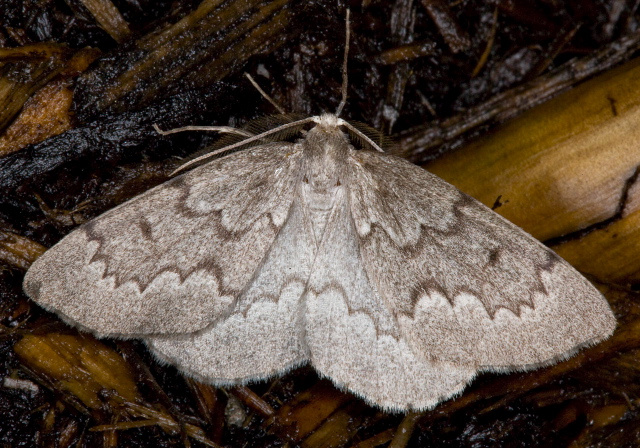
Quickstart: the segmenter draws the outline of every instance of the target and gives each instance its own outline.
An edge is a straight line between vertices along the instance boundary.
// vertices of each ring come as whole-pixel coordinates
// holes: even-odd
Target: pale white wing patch
[[[309,282],[309,289],[306,299],[306,332],[313,366],[323,375],[369,401],[390,410],[399,410],[431,408],[439,402],[460,392],[473,377],[476,371],[472,366],[462,366],[447,362],[430,361],[420,353],[413,350],[401,335],[395,318],[368,280],[359,254],[346,196],[343,191],[335,206],[324,235]]]
[[[257,275],[248,288],[239,298],[232,311],[226,319],[215,322],[199,332],[180,336],[171,335],[146,338],[148,346],[159,358],[172,364],[191,375],[219,385],[244,383],[272,376],[308,361],[309,357],[304,338],[301,309],[301,301],[311,269],[315,248],[312,230],[298,202],[296,202],[286,223],[282,228]]]

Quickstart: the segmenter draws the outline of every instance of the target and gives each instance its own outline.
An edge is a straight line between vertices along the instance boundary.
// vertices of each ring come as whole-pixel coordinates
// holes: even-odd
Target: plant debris
[[[242,387],[219,389],[181,376],[173,367],[158,364],[139,342],[103,340],[75,331],[28,300],[20,288],[23,274],[35,257],[81,223],[167,179],[180,161],[213,144],[217,137],[203,132],[158,136],[151,125],[166,129],[189,125],[239,126],[257,117],[278,113],[242,75],[247,72],[287,112],[309,114],[334,111],[339,103],[346,6],[351,6],[352,38],[348,64],[349,96],[342,118],[368,123],[396,138],[400,154],[420,164],[437,158],[495,131],[500,125],[592,77],[603,74],[637,55],[640,43],[638,2],[634,0],[484,1],[405,0],[385,1],[274,0],[137,1],[83,0],[39,2],[0,0],[0,187],[0,443],[5,446],[108,447],[280,447],[455,447],[633,446],[640,435],[640,357],[640,314],[635,273],[597,275],[598,283],[620,320],[613,338],[557,365],[526,373],[481,375],[463,395],[422,414],[388,415],[339,390],[305,366],[278,378]],[[600,238],[584,239],[578,253],[598,254],[608,248]],[[490,199],[500,212],[514,204],[506,193]],[[615,118],[625,114],[616,98],[603,99]],[[631,153],[627,178],[636,171],[640,156]],[[633,202],[635,177],[624,199]],[[564,235],[554,233],[544,237],[557,244]],[[636,209],[623,208],[615,217],[622,219]],[[638,238],[629,228],[620,238]],[[632,253],[616,252],[615,257],[633,257]],[[535,179],[536,184],[548,185],[548,178]],[[589,217],[609,225],[604,216]],[[478,164],[502,163],[484,158]]]

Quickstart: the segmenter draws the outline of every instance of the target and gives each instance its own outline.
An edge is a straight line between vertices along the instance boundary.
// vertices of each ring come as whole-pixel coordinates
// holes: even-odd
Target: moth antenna
[[[259,140],[267,136],[295,126],[299,126],[306,123],[313,121],[314,117],[311,117],[285,124],[273,129],[264,132],[260,134],[250,136],[250,137],[237,143],[218,149],[202,156],[196,158],[182,165],[172,172],[171,176],[175,175],[196,164],[204,160],[208,159],[217,155],[243,146],[254,141]]]
[[[264,98],[277,109],[280,114],[286,114],[286,111],[271,98],[258,84],[252,77],[251,75],[245,72],[244,74],[245,76]]]
[[[347,122],[343,120],[340,126],[344,126],[356,135],[376,150],[380,152],[385,152],[381,147],[365,134]]]
[[[350,40],[350,10],[351,9],[347,8],[346,13],[346,23],[345,46],[343,59],[342,72],[342,84],[341,101],[338,107],[335,115],[339,117],[343,109],[346,104],[347,98],[348,76],[347,68],[348,62],[348,56]]]
[[[222,133],[236,134],[242,136],[247,137],[251,137],[254,135],[249,132],[244,130],[226,126],[187,126],[173,129],[166,131],[161,130],[158,125],[154,123],[153,126],[154,130],[161,135],[168,135],[181,132],[192,131],[214,131]]]

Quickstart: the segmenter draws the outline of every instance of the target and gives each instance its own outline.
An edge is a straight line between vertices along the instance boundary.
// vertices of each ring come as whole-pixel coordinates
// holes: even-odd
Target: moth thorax
[[[329,128],[317,126],[309,131],[303,143],[305,160],[304,167],[305,173],[304,178],[304,182],[309,184],[311,188],[319,193],[331,191],[342,184],[343,173],[350,146],[346,137],[338,127]]]

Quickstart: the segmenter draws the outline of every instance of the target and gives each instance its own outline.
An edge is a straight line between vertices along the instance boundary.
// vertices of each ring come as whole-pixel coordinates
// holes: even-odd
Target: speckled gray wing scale
[[[337,384],[388,410],[427,409],[460,392],[479,371],[510,371],[548,364],[611,335],[616,323],[605,299],[576,271],[528,234],[435,176],[403,160],[380,153],[344,147],[348,154],[328,214],[318,223],[305,189],[303,144],[273,143],[244,150],[206,164],[151,190],[80,227],[43,255],[26,274],[25,290],[36,302],[60,314],[66,321],[100,335],[144,338],[153,353],[186,373],[217,385],[240,384],[272,376],[308,362]]]

